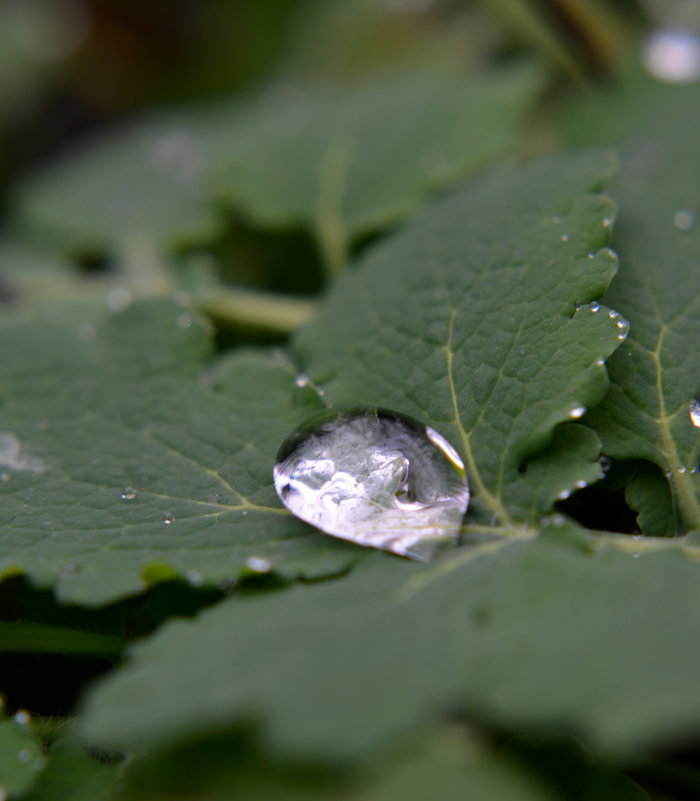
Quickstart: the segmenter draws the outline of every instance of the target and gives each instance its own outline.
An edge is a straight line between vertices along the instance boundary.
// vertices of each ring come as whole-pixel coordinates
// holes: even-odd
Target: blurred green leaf
[[[0,797],[13,799],[18,798],[32,787],[40,773],[44,769],[45,761],[41,745],[32,732],[29,724],[7,718],[0,720]]]
[[[698,565],[675,550],[646,554],[637,560],[611,547],[593,552],[560,544],[565,530],[533,542],[502,540],[480,551],[466,548],[430,567],[376,555],[339,581],[288,589],[282,604],[276,596],[235,597],[202,614],[196,622],[172,622],[148,642],[134,649],[129,663],[89,695],[81,734],[103,745],[154,743],[252,717],[264,719],[267,742],[288,753],[338,758],[380,751],[392,742],[452,710],[464,710],[468,718],[515,729],[541,728],[576,731],[601,752],[614,757],[678,740],[700,726],[700,706],[695,665],[700,656],[695,630],[698,613]]]

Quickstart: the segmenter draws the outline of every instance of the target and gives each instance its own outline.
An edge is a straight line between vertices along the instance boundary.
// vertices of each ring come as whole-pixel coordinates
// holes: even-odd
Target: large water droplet
[[[405,415],[381,408],[356,408],[343,411],[330,411],[313,418],[293,432],[281,446],[274,469],[275,487],[283,503],[293,514],[329,534],[364,545],[379,548],[424,561],[430,559],[445,546],[456,542],[469,498],[463,463],[454,448],[436,431]]]
[[[120,495],[120,500],[134,500],[137,495],[137,490],[132,487],[125,487],[122,491]]]

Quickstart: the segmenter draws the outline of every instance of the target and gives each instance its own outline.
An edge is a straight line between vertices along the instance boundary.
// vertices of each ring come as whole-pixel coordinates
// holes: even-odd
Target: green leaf
[[[504,70],[469,81],[450,73],[410,73],[369,81],[351,89],[271,89],[237,106],[228,101],[211,107],[163,111],[131,125],[99,135],[25,182],[15,199],[15,216],[25,227],[47,233],[68,247],[105,249],[146,266],[175,244],[212,237],[221,225],[212,203],[212,189],[258,222],[272,227],[307,226],[316,232],[331,266],[339,267],[352,238],[390,224],[414,211],[428,194],[481,165],[515,144],[515,130],[540,86],[540,74],[530,67]]]
[[[45,760],[41,745],[32,732],[29,724],[8,718],[0,720],[0,798],[17,798],[31,788],[45,764]]]
[[[550,443],[556,424],[576,418],[603,397],[608,385],[603,360],[620,345],[624,322],[593,301],[603,294],[615,270],[615,258],[605,246],[613,205],[595,191],[611,170],[608,161],[597,156],[586,155],[535,162],[517,171],[499,170],[427,210],[408,228],[372,251],[357,270],[341,279],[316,318],[293,342],[292,352],[302,368],[337,406],[364,404],[386,406],[429,421],[466,456],[467,476],[475,495],[467,523],[508,526],[536,522],[564,489],[573,490],[579,480],[589,481],[595,457],[588,443],[581,443],[583,450],[560,454],[567,464],[565,473],[559,457],[532,466],[534,476],[527,475],[527,460]]]
[[[259,801],[309,801],[342,798],[351,801],[426,799],[431,793],[441,800],[473,798],[483,801],[554,801],[554,795],[508,754],[489,746],[474,735],[467,736],[460,728],[443,726],[414,742],[402,744],[385,760],[373,760],[350,771],[348,767],[289,760],[255,747],[238,732],[224,731],[203,739],[190,738],[165,752],[145,754],[130,761],[122,777],[122,796],[130,801],[154,801],[176,797],[195,797],[204,801],[225,798],[250,798]]]
[[[677,527],[673,500],[668,482],[658,468],[647,462],[643,462],[640,466],[634,477],[625,488],[625,498],[629,505],[638,512],[638,524],[641,531],[650,536],[667,536],[675,531]]]
[[[468,719],[518,730],[541,728],[575,731],[602,754],[619,756],[671,742],[700,726],[700,703],[696,669],[700,648],[695,633],[698,614],[698,566],[675,549],[633,557],[610,547],[595,551],[561,545],[564,529],[537,541],[502,540],[480,548],[466,548],[438,563],[425,567],[380,555],[367,559],[343,580],[287,589],[283,604],[276,595],[232,598],[201,614],[197,621],[173,622],[133,651],[129,665],[106,680],[87,699],[82,735],[105,746],[161,742],[255,717],[264,721],[266,741],[287,753],[342,758],[376,752],[452,710],[463,710]]]
[[[246,121],[234,130],[227,154],[229,179],[220,184],[220,191],[257,222],[272,227],[306,226],[314,230],[329,270],[338,271],[346,259],[349,245],[357,236],[373,232],[414,212],[429,193],[446,185],[513,146],[516,127],[540,86],[539,73],[530,67],[498,71],[469,80],[460,75],[445,73],[407,73],[373,80],[344,91],[328,89],[276,90],[264,98]]]
[[[255,556],[284,576],[323,575],[347,568],[360,553],[290,518],[273,493],[271,471],[277,448],[289,431],[324,405],[312,387],[324,384],[326,400],[337,405],[387,405],[431,423],[463,451],[475,497],[470,524],[509,531],[538,522],[560,492],[590,478],[597,455],[590,433],[560,432],[548,456],[527,468],[527,459],[551,444],[555,428],[601,398],[607,385],[603,359],[619,345],[617,327],[605,312],[582,305],[603,293],[616,265],[608,251],[593,252],[607,240],[610,203],[595,192],[610,170],[606,160],[594,155],[538,162],[519,170],[501,170],[441,202],[379,248],[331,294],[316,322],[301,334],[293,350],[313,380],[308,387],[295,386],[296,370],[285,357],[243,351],[210,366],[220,377],[196,380],[211,354],[206,330],[169,303],[136,304],[121,314],[67,307],[47,315],[39,326],[34,316],[9,316],[0,327],[0,359],[3,366],[0,454],[6,479],[0,483],[0,572],[24,572],[39,586],[56,583],[59,598],[91,605],[143,590],[144,584],[181,575],[196,583],[235,582]]]
[[[22,796],[22,801],[49,801],[54,798],[63,801],[108,801],[114,797],[115,786],[120,776],[122,766],[118,764],[107,764],[99,762],[88,755],[80,744],[70,738],[61,740],[54,744],[50,750],[46,767],[29,793]]]
[[[655,524],[648,532],[670,534],[700,528],[700,477],[697,472],[700,455],[700,432],[689,415],[691,404],[700,392],[700,353],[695,342],[700,325],[700,274],[697,263],[700,228],[694,221],[700,210],[700,157],[694,132],[700,124],[700,92],[697,87],[671,88],[657,97],[657,104],[648,103],[627,121],[623,167],[610,192],[620,201],[621,214],[613,242],[620,255],[620,270],[605,298],[630,320],[630,337],[610,361],[611,389],[603,404],[586,419],[601,435],[606,453],[620,459],[646,459],[656,464],[668,479],[677,513],[666,517],[667,526],[662,532]],[[662,491],[655,502],[665,503]]]
[[[0,521],[0,572],[24,572],[38,586],[55,584],[60,599],[94,605],[141,591],[147,582],[183,576],[195,584],[237,581],[251,556],[266,559],[281,575],[317,575],[344,569],[357,558],[354,550],[297,522],[280,505],[272,488],[271,469],[277,447],[291,426],[323,407],[313,390],[296,388],[291,367],[262,353],[241,352],[227,361],[221,389],[196,379],[210,353],[209,335],[198,322],[184,329],[178,323],[182,311],[171,304],[138,304],[122,314],[87,318],[65,309],[39,326],[33,316],[0,326],[0,349],[4,371],[0,393],[0,459],[2,466]]]

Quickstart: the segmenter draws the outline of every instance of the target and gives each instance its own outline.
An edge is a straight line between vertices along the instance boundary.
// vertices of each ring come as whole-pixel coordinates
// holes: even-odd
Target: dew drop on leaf
[[[586,410],[585,406],[579,405],[578,406],[572,407],[567,415],[572,419],[579,419],[585,414]]]
[[[172,514],[168,514],[164,517],[163,522],[163,524],[167,525],[171,525],[174,521],[175,519],[173,515]]]
[[[695,215],[690,211],[686,209],[681,209],[674,214],[673,221],[674,227],[679,230],[684,231],[692,229],[696,222]]]
[[[463,463],[454,448],[435,430],[408,416],[382,408],[368,407],[329,411],[311,419],[291,433],[281,446],[274,469],[275,488],[283,503],[294,515],[327,533],[362,545],[378,548],[426,562],[446,546],[456,543],[469,498]]]
[[[120,500],[133,500],[136,498],[137,492],[135,488],[131,487],[125,487],[122,491],[120,495]]]

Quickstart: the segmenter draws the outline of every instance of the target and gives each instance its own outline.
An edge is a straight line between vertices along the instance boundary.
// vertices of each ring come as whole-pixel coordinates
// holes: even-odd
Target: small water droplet
[[[122,491],[120,495],[120,500],[132,500],[136,498],[137,494],[137,490],[132,487],[125,487]]]
[[[30,722],[31,718],[31,714],[26,710],[22,709],[17,712],[14,717],[15,722],[21,725],[26,725]]]
[[[456,451],[438,432],[403,414],[373,407],[328,412],[313,418],[292,433],[281,446],[274,469],[275,488],[282,501],[293,514],[329,534],[364,545],[380,548],[421,560],[429,559],[446,545],[456,542],[469,497],[462,461]]]
[[[700,403],[696,399],[692,399],[689,405],[689,414],[691,423],[696,427],[700,428]]]
[[[128,308],[132,301],[132,293],[126,287],[120,286],[109,288],[105,295],[105,302],[109,310],[115,313],[119,313],[124,311]]]
[[[611,227],[613,225],[614,221],[614,217],[610,216],[609,217],[605,217],[602,222],[603,226],[607,228]]]
[[[590,304],[590,308],[591,312],[598,312],[600,309],[600,305],[599,303],[594,301]]]
[[[570,235],[567,233],[563,233],[561,236],[561,241],[566,242],[568,242],[570,238]]]
[[[567,489],[560,491],[557,497],[561,500],[565,500],[569,498],[571,494],[571,491]]]
[[[243,510],[241,514],[245,517],[246,516],[249,514],[249,510],[245,509],[247,510]]]
[[[696,222],[695,215],[690,211],[686,209],[683,209],[678,211],[674,214],[673,221],[675,228],[682,231],[686,231],[692,229]]]
[[[618,319],[616,323],[616,326],[621,329],[627,328],[628,324],[627,321]]]
[[[600,466],[602,471],[605,473],[610,469],[612,463],[610,458],[604,455],[599,458],[598,463]]]
[[[22,749],[18,754],[18,761],[21,763],[26,764],[30,762],[34,756],[33,752],[29,749]]]
[[[576,481],[575,485],[577,489],[582,489],[586,487],[588,482],[582,479],[577,481]]]
[[[176,322],[177,326],[182,329],[187,329],[191,327],[193,322],[193,319],[191,315],[186,313],[178,315]]]
[[[185,578],[190,585],[196,587],[201,586],[204,582],[203,576],[199,571],[193,570],[188,570],[185,574]]]
[[[74,563],[69,563],[63,566],[59,574],[59,580],[64,581],[76,575],[79,571],[79,566]]]
[[[170,525],[174,523],[175,519],[173,515],[171,514],[166,514],[166,515],[163,520],[163,524],[168,525]]]
[[[642,58],[644,65],[651,75],[661,81],[669,83],[688,83],[696,81],[700,76],[700,38],[690,30],[659,30],[652,33],[643,45]]]
[[[611,319],[615,320],[619,317],[619,313],[618,312],[614,310],[610,310],[608,313],[608,317]]]
[[[300,388],[308,386],[311,380],[306,375],[300,374],[295,379],[295,385]]]
[[[605,361],[603,357],[599,357],[595,359],[595,364],[598,366],[603,366],[605,365]]]
[[[268,573],[272,568],[272,564],[267,558],[255,556],[249,556],[246,561],[246,566],[250,571],[258,573]]]
[[[587,254],[587,258],[592,260],[593,259],[596,257],[596,253],[594,252],[590,252]]]
[[[685,474],[687,471],[687,467],[684,465],[679,465],[676,469],[677,473],[681,474]]]
[[[579,419],[584,415],[586,411],[586,406],[579,405],[571,408],[568,415],[571,419]]]
[[[698,472],[698,468],[697,466],[693,466],[690,472],[692,473],[696,473]]]
[[[672,471],[668,470],[665,470],[664,472],[664,476],[667,480],[668,479],[672,478],[673,474]]]

